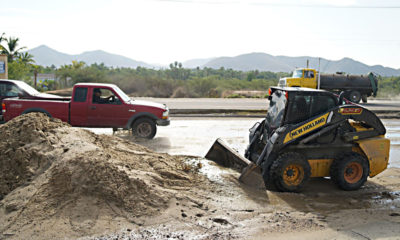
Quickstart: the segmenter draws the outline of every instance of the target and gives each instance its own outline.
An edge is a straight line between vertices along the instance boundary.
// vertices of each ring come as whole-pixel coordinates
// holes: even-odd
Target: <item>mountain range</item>
[[[82,61],[89,65],[95,63],[104,63],[106,66],[135,68],[139,66],[149,68],[153,68],[155,67],[144,62],[134,60],[120,55],[108,53],[104,51],[100,50],[83,52],[83,53],[76,55],[72,55],[59,52],[45,45],[40,46],[27,51],[34,56],[33,58],[36,64],[44,66],[49,66],[54,65],[58,67],[62,65],[71,64],[72,60]]]
[[[226,69],[232,68],[234,70],[249,71],[253,70],[279,72],[290,72],[297,67],[306,67],[307,59],[309,62],[309,67],[318,69],[322,72],[327,73],[344,72],[350,74],[365,74],[369,72],[373,72],[383,76],[400,76],[400,69],[396,69],[379,65],[370,66],[350,58],[345,58],[335,61],[321,58],[305,56],[299,57],[279,56],[275,56],[265,53],[249,53],[233,57],[221,57],[201,59],[194,59],[183,62],[183,66],[187,68],[208,67],[218,69],[222,67]],[[167,68],[169,66],[158,66],[135,60],[119,55],[110,53],[100,50],[85,52],[77,55],[73,55],[62,53],[44,45],[43,45],[27,51],[34,56],[33,58],[38,65],[47,66],[55,65],[57,67],[62,65],[69,64],[74,60],[83,61],[88,64],[99,63],[104,63],[106,66],[135,68],[139,66],[149,68],[158,68],[163,67]]]

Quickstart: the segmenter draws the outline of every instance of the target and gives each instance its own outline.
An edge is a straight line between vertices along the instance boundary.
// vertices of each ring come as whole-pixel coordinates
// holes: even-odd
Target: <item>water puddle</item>
[[[202,166],[198,169],[199,173],[207,177],[210,181],[222,184],[226,182],[226,180],[224,180],[224,175],[227,175],[236,173],[234,170],[227,168],[222,167],[218,165],[214,162],[203,158],[192,158],[187,161],[187,163],[194,167]]]
[[[236,150],[243,155],[248,143],[248,129],[262,119],[246,118],[200,118],[198,119],[172,119],[170,126],[164,127],[158,127],[158,131],[155,138],[148,141],[134,140],[128,131],[124,131],[116,134],[123,138],[134,141],[147,147],[155,151],[167,153],[174,155],[187,155],[203,157],[217,138],[223,139],[228,145]],[[386,136],[391,140],[391,148],[389,162],[389,167],[400,167],[400,121],[396,119],[384,119],[383,122],[387,128],[387,132]],[[105,134],[109,135],[113,134],[111,129],[98,128],[96,129],[87,129],[98,134]]]

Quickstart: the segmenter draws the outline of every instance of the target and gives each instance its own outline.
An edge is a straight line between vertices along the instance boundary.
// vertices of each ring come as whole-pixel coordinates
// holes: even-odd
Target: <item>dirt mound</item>
[[[2,137],[0,144],[0,194],[3,199],[0,203],[0,233],[14,235],[21,237],[20,233],[31,222],[42,223],[56,219],[66,219],[75,227],[71,233],[63,232],[67,235],[80,236],[97,232],[85,232],[86,227],[81,224],[95,224],[95,219],[102,217],[102,213],[107,212],[106,216],[121,217],[128,219],[133,223],[138,217],[153,215],[166,208],[171,197],[176,196],[178,191],[192,186],[199,177],[185,162],[184,157],[175,157],[165,154],[155,153],[142,146],[114,137],[98,135],[82,129],[72,128],[68,125],[57,120],[51,119],[42,114],[37,113],[20,116],[0,127],[0,133]],[[96,229],[93,225],[89,229]]]
[[[59,120],[47,118],[38,113],[33,113],[16,119],[0,126],[0,134],[1,138],[0,145],[0,155],[1,159],[0,168],[0,199],[16,188],[31,180],[41,172],[48,168],[50,162],[53,161],[52,156],[46,156],[46,152],[53,150],[54,138],[50,136],[54,129],[66,126],[68,125]]]

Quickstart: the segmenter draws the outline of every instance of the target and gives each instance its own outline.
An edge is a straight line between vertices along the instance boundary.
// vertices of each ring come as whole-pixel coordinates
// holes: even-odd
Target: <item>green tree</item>
[[[216,87],[216,83],[212,77],[207,77],[209,78],[195,78],[189,81],[189,85],[190,89],[193,89],[196,94],[198,94],[199,97],[208,97],[210,93],[210,91]]]
[[[247,75],[246,80],[248,81],[252,81],[255,77],[255,73],[253,72],[249,72]]]
[[[26,81],[31,80],[30,77],[31,76],[30,71],[31,70],[29,65],[21,62],[19,61],[14,61],[9,63],[8,64],[8,75],[9,79],[21,80],[25,80]]]
[[[0,36],[0,52],[2,53],[4,48],[2,44],[2,43],[5,38],[5,33],[1,33],[3,34]]]
[[[77,62],[79,61],[74,60],[73,62],[72,60],[72,69],[78,70],[79,69],[83,69],[85,66],[86,65],[85,62],[81,61]]]
[[[20,51],[26,48],[27,47],[18,47],[19,43],[19,38],[11,37],[5,39],[6,45],[2,47],[2,53],[7,55],[8,57],[8,62],[12,62],[15,60],[13,59],[17,57],[20,55]],[[3,35],[2,36],[3,38]]]
[[[24,53],[19,54],[19,56],[18,60],[23,63],[28,64],[34,63],[35,62],[33,58],[33,55],[29,54],[28,52],[24,52]]]

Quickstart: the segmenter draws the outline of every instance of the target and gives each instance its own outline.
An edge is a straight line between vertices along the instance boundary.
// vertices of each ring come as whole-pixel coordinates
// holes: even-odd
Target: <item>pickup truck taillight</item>
[[[5,113],[6,111],[5,103],[2,103],[2,112]]]

